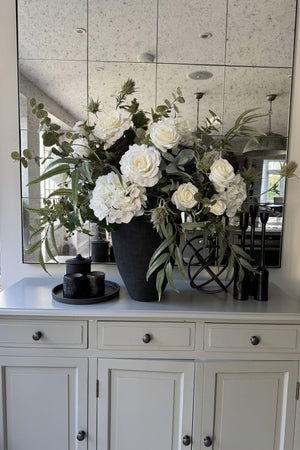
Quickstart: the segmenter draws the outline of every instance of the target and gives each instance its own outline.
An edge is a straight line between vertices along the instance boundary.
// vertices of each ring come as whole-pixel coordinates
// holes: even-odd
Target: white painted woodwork
[[[286,352],[299,352],[300,348],[300,326],[292,325],[239,324],[205,324],[205,350],[210,351],[241,352],[277,352],[281,351]],[[260,341],[258,345],[253,345],[250,338],[254,336],[258,337]]]
[[[3,421],[1,421],[0,450],[86,450],[87,446],[87,439],[81,442],[79,447],[76,437],[79,430],[87,430],[87,358],[67,358],[0,357],[1,369],[1,388],[3,411]]]
[[[271,284],[269,302],[246,301],[240,302],[233,300],[231,294],[210,295],[189,289],[184,283],[176,282],[181,291],[180,295],[167,289],[162,302],[135,302],[121,284],[120,298],[94,305],[71,305],[55,302],[51,297],[51,290],[59,280],[29,278],[15,284],[0,294],[0,450],[189,450],[205,450],[203,438],[210,435],[214,440],[212,450],[299,450],[300,409],[296,394],[300,356],[300,304]],[[192,446],[183,446],[182,439],[184,435],[192,435]],[[75,437],[80,430],[87,431],[86,439],[80,443]],[[32,340],[32,334],[40,330],[44,336],[37,342]],[[259,345],[251,345],[250,336],[260,337]],[[151,341],[145,345],[142,337],[150,333]]]
[[[36,347],[71,348],[87,348],[87,321],[58,321],[56,322],[44,320],[28,320],[0,319],[0,346]],[[33,334],[39,331],[41,333],[41,337],[37,342],[32,338]]]
[[[195,422],[195,434],[198,434],[198,445],[194,446],[194,450],[204,450],[204,436],[212,437],[214,450],[240,449],[245,450],[293,450],[293,444],[294,422],[296,402],[296,393],[295,389],[298,373],[298,362],[285,361],[279,362],[250,362],[208,362],[204,364],[203,405],[202,424]],[[200,407],[197,397],[196,392],[196,407]],[[197,433],[202,430],[201,436]]]
[[[184,435],[191,436],[192,424],[193,391],[194,371],[194,362],[157,361],[111,360],[99,360],[99,370],[100,390],[98,406],[98,448],[109,450],[177,450],[182,448],[181,440]]]
[[[153,350],[167,350],[171,351],[180,350],[193,350],[195,346],[195,323],[183,323],[143,322],[98,322],[98,348],[103,349],[115,349],[132,350],[134,349],[146,351]],[[145,334],[149,334],[151,339],[147,344],[142,341]]]

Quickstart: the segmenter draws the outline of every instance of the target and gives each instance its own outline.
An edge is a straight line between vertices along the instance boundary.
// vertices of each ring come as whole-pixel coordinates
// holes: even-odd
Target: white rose
[[[213,183],[217,191],[220,192],[224,191],[229,184],[235,176],[233,166],[225,159],[220,158],[215,160],[210,168],[210,173],[209,178]]]
[[[198,190],[192,183],[188,182],[189,183],[184,183],[180,185],[176,191],[173,194],[171,199],[173,204],[175,204],[178,210],[183,211],[185,211],[193,207],[197,204],[197,202],[194,197]]]
[[[129,118],[124,118],[123,114],[121,110],[117,109],[118,110],[113,110],[107,114],[101,114],[98,122],[95,128],[95,134],[100,138],[106,142],[108,147],[115,142],[123,135],[124,131],[130,128],[131,123]]]
[[[150,130],[150,137],[153,144],[159,149],[164,152],[175,147],[179,144],[181,137],[177,130],[176,126],[172,119],[165,119],[160,121],[152,123]]]
[[[144,188],[131,183],[124,177],[122,177],[122,185],[116,172],[110,172],[109,174],[99,177],[96,182],[96,185],[92,193],[92,198],[90,202],[90,206],[93,210],[96,217],[100,220],[106,219],[107,223],[128,223],[135,216],[143,215],[144,210],[143,208],[147,199]]]
[[[227,206],[226,213],[227,217],[233,217],[240,208],[247,196],[246,184],[240,174],[237,174],[233,179],[227,188],[225,193]]]
[[[214,204],[210,206],[210,212],[218,216],[222,215],[225,212],[226,208],[226,203],[225,199],[221,196],[217,195],[214,195],[211,199],[213,202],[215,199],[215,203]]]
[[[73,153],[75,157],[81,157],[81,158],[89,156],[90,152],[91,154],[91,150],[89,147],[88,140],[85,138],[79,138],[74,140],[72,145]]]
[[[123,155],[120,161],[120,166],[122,174],[129,179],[129,181],[133,182],[141,186],[152,187],[157,183],[161,176],[159,168],[161,160],[160,152],[153,147],[148,147],[145,145],[140,145],[134,144],[133,146],[129,146],[129,150]]]

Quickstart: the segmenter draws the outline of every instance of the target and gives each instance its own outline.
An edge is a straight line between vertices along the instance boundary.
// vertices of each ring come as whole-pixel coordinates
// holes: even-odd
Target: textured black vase
[[[146,222],[141,218],[134,218],[127,224],[119,224],[112,233],[112,239],[115,259],[121,276],[128,291],[130,296],[135,300],[140,301],[153,301],[158,300],[158,295],[156,289],[156,272],[153,273],[147,283],[146,276],[149,266],[149,262],[154,252],[162,242],[162,240],[151,223]]]

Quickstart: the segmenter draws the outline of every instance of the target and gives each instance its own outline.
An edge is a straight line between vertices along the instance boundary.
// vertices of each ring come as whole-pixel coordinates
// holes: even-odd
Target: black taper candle
[[[249,207],[249,211],[251,220],[251,226],[250,247],[250,256],[252,259],[251,264],[255,263],[254,262],[255,252],[254,248],[255,246],[255,229],[256,219],[258,212],[258,204],[256,203],[251,203]],[[253,272],[249,272],[249,295],[254,297],[256,289],[255,284],[255,273]]]
[[[260,266],[257,268],[255,276],[256,286],[256,291],[254,297],[256,300],[263,301],[268,301],[268,286],[269,272],[265,266],[265,241],[266,225],[269,218],[269,212],[260,212],[260,219],[262,224],[261,247],[261,255]]]
[[[240,267],[237,261],[235,261],[234,270],[234,282],[233,295],[234,299],[241,300],[248,300],[248,271],[244,268],[244,276],[243,280],[239,283],[239,275]],[[242,212],[240,215],[241,242],[241,246],[243,250],[245,249],[246,231],[248,227],[249,219],[249,212]]]

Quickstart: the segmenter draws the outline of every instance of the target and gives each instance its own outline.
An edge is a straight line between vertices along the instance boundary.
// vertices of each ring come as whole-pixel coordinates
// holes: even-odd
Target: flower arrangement
[[[221,137],[212,137],[212,131],[217,130],[221,122],[218,116],[212,111],[202,126],[192,133],[187,121],[181,120],[178,106],[185,101],[180,88],[161,104],[148,113],[141,109],[136,97],[127,103],[127,97],[135,93],[135,83],[129,78],[122,86],[116,98],[115,108],[110,112],[102,112],[99,100],[90,100],[88,110],[96,119],[91,123],[86,121],[75,124],[73,130],[65,132],[56,124],[52,122],[43,104],[37,104],[35,99],[31,100],[32,112],[39,118],[44,146],[49,149],[47,157],[38,162],[47,166],[44,172],[29,184],[38,183],[51,177],[58,186],[44,201],[44,207],[37,209],[27,208],[39,215],[35,227],[31,227],[31,236],[40,238],[30,246],[26,253],[39,252],[39,261],[46,271],[42,250],[42,244],[51,259],[55,259],[55,244],[54,231],[63,226],[70,235],[75,229],[90,235],[89,222],[110,230],[121,223],[129,223],[133,217],[142,217],[153,224],[163,241],[152,257],[147,276],[157,273],[156,284],[159,295],[165,277],[173,288],[172,266],[175,261],[184,277],[183,259],[179,247],[180,237],[188,230],[199,229],[204,235],[218,238],[220,245],[219,261],[223,260],[226,249],[230,251],[228,273],[232,270],[235,259],[240,266],[241,278],[245,268],[252,270],[249,258],[243,250],[230,242],[229,233],[235,228],[234,219],[249,200],[249,188],[257,175],[252,167],[239,167],[230,152],[233,139],[239,136],[253,136],[259,132],[251,123],[264,114],[259,114],[253,109],[246,111],[237,118],[233,126]],[[26,168],[31,159],[40,160],[27,148],[20,157],[15,151],[11,157],[20,160]],[[281,177],[292,176],[296,167],[295,163],[282,164]]]

